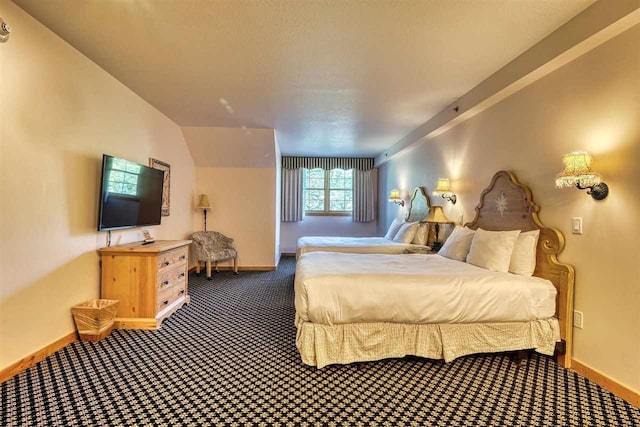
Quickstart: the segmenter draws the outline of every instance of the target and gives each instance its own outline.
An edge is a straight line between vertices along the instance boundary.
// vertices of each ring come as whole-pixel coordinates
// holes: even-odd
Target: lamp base
[[[442,246],[442,243],[440,242],[433,242],[431,246],[432,251],[434,251],[436,252],[440,250]]]

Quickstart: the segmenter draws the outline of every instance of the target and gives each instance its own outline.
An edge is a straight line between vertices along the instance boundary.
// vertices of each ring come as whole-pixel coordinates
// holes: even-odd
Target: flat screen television
[[[162,197],[164,172],[130,161],[104,154],[103,157],[98,230],[102,231],[160,224],[161,220]]]

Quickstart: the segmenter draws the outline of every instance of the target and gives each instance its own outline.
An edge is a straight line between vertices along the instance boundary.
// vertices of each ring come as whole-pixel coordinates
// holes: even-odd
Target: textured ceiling
[[[17,4],[181,126],[275,128],[283,155],[377,155],[588,6],[594,0],[409,0],[405,1],[309,0],[182,0],[94,1],[80,0],[14,0]]]

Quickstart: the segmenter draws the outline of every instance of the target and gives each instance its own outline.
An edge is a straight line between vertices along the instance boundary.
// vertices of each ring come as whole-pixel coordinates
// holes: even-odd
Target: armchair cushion
[[[229,259],[237,257],[237,251],[233,245],[233,239],[230,238],[218,232],[212,231],[207,232],[197,232],[192,234],[194,253],[197,261],[205,261],[215,262]]]

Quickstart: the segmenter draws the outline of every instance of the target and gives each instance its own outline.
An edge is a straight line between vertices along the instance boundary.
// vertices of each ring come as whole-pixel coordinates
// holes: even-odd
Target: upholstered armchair
[[[237,251],[233,245],[234,240],[218,232],[212,231],[193,232],[192,237],[194,252],[194,256],[196,260],[196,275],[200,276],[200,262],[206,262],[206,272],[208,281],[212,279],[212,262],[216,272],[218,271],[217,267],[217,263],[224,260],[233,259],[234,274],[238,275],[237,256]]]

